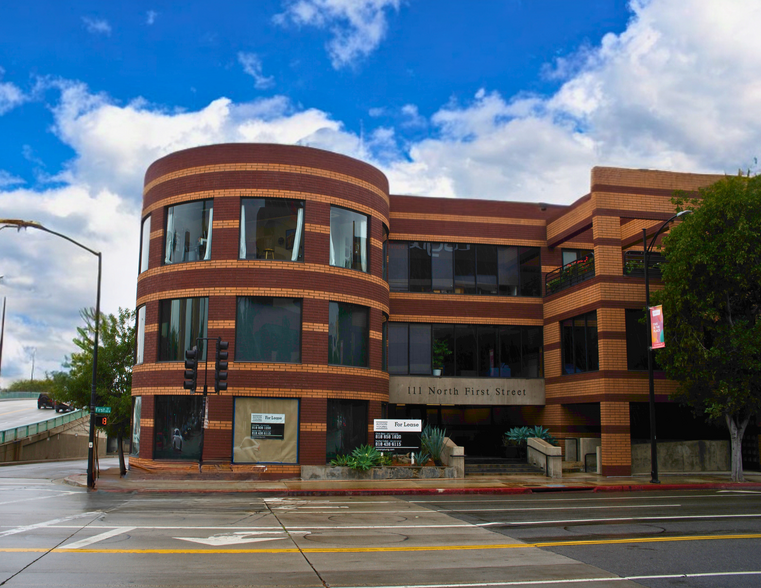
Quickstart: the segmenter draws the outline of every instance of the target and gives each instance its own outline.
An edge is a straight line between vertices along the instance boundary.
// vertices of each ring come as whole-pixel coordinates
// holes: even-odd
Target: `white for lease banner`
[[[418,419],[374,419],[374,432],[397,432],[418,433],[422,432],[422,420]]]

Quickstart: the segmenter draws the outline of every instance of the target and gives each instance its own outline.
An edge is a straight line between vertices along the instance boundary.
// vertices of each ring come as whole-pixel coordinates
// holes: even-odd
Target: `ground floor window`
[[[156,396],[154,422],[155,429],[154,444],[154,459],[183,460],[192,460],[197,461],[201,460],[203,421],[203,398],[196,396]]]
[[[137,396],[133,398],[132,424],[131,445],[130,455],[135,456],[139,456],[140,444],[141,422],[141,412],[142,396]]]
[[[368,442],[368,402],[360,400],[327,399],[327,431],[326,435],[327,445],[327,462],[333,459],[338,455],[345,455],[351,453],[355,448]]]
[[[235,398],[233,449],[233,463],[281,463],[294,464],[298,462],[299,399],[271,398]]]

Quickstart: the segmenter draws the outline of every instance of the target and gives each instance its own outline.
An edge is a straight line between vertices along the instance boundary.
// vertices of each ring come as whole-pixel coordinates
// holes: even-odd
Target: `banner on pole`
[[[654,349],[665,348],[665,343],[663,319],[662,306],[658,306],[650,307],[651,339],[652,342],[651,347]]]

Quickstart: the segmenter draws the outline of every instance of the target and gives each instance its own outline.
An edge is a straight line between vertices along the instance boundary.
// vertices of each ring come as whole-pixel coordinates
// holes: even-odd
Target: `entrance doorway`
[[[478,457],[500,458],[506,456],[502,440],[506,431],[515,426],[532,426],[540,423],[540,412],[543,407],[533,406],[459,406],[429,405],[388,405],[389,418],[422,419],[424,424],[445,428],[448,437],[457,444],[465,448],[465,453],[469,458]]]

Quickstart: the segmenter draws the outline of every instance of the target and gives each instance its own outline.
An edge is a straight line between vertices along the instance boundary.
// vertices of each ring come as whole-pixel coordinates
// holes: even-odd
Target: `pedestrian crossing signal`
[[[98,426],[102,426],[104,427],[108,425],[108,417],[104,416],[99,416],[97,417],[96,418],[96,422]]]

